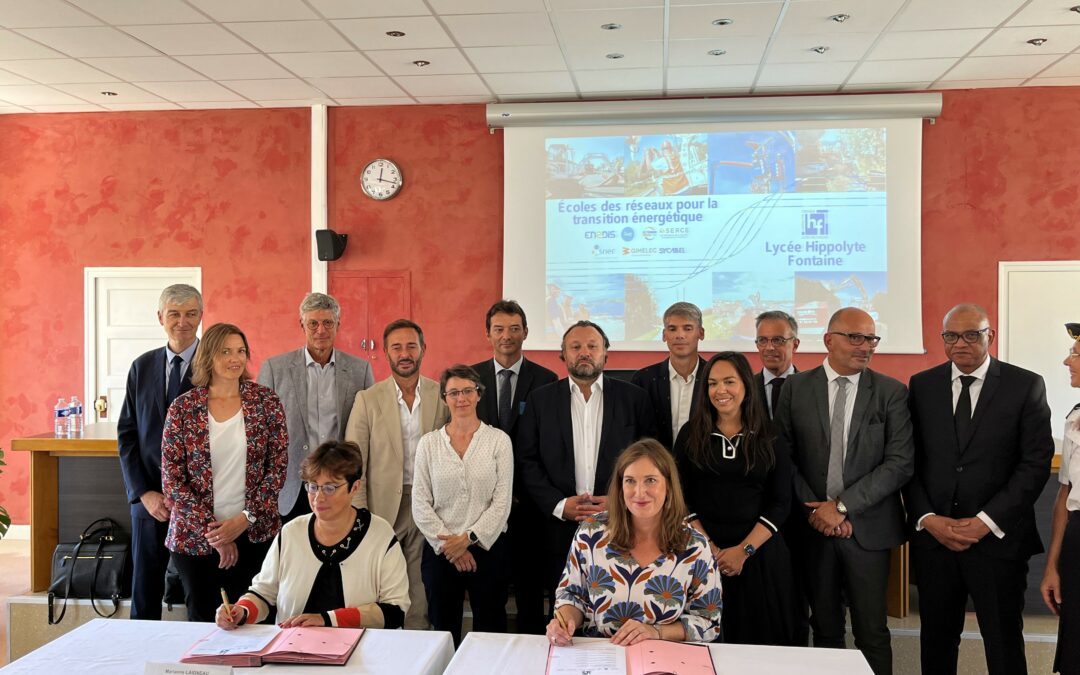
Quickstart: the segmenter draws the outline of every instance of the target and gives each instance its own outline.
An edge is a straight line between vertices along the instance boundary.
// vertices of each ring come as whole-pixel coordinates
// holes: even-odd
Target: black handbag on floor
[[[48,621],[50,625],[59,623],[65,616],[68,598],[89,598],[95,612],[101,617],[110,618],[118,612],[121,598],[124,594],[124,583],[128,577],[126,570],[130,556],[130,543],[118,524],[110,518],[102,518],[91,523],[80,536],[78,542],[58,544],[53,554],[51,584],[48,591]],[[107,615],[95,604],[99,600],[111,599],[113,608]],[[63,600],[59,615],[54,618],[54,600],[57,596]]]

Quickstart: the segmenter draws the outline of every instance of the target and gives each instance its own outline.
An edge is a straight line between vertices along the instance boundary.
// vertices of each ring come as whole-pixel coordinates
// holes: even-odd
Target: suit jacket
[[[762,403],[764,411],[767,417],[769,413],[769,408],[768,397],[765,389],[764,374],[764,370],[760,370],[756,375],[755,378],[756,391],[759,401]],[[793,374],[799,372],[796,367]],[[775,410],[773,416],[775,418]]]
[[[130,368],[127,379],[125,399],[117,422],[118,450],[129,503],[133,504],[139,501],[143,493],[150,491],[162,492],[161,448],[163,432],[167,410],[165,405],[166,391],[166,346],[146,352],[134,360]],[[190,366],[182,378],[180,389],[181,395],[191,389]]]
[[[197,387],[173,401],[167,414],[162,444],[163,493],[173,502],[166,544],[169,550],[194,555],[209,555],[213,550],[204,535],[210,522],[214,520],[213,476],[209,436],[208,387]],[[250,381],[240,383],[241,410],[246,438],[245,507],[256,519],[246,532],[251,542],[262,542],[274,537],[280,528],[277,498],[283,484],[288,460],[288,437],[284,410],[277,395],[268,388]]]
[[[360,489],[352,502],[356,506],[365,508],[394,525],[402,499],[404,468],[404,452],[396,387],[392,376],[357,393],[346,429],[345,439],[359,445],[363,458],[363,478]],[[421,435],[426,434],[445,425],[449,419],[449,411],[439,395],[439,383],[421,375],[416,389],[421,401]]]
[[[669,450],[673,448],[671,403],[669,363],[670,359],[637,370],[631,377],[630,382],[646,391],[653,409],[656,425],[656,438]],[[690,411],[691,417],[700,402],[700,383],[706,376],[704,372],[706,361],[699,356],[695,382],[693,388]]]
[[[906,387],[894,379],[868,369],[860,375],[849,431],[844,466],[845,490],[838,496],[847,508],[856,541],[867,550],[884,550],[904,542],[904,516],[900,491],[914,473],[914,453]],[[782,389],[775,422],[778,432],[788,443],[792,451],[795,494],[800,502],[825,501],[830,448],[830,421],[827,377],[823,366],[789,376]]]
[[[521,476],[527,493],[543,514],[550,516],[561,499],[576,495],[574,450],[569,379],[565,378],[533,391],[528,397],[524,414],[520,420],[514,449],[517,462],[514,474]],[[609,377],[604,377],[602,427],[592,495],[606,495],[610,477],[617,457],[629,445],[640,438],[654,435],[656,430],[652,407],[644,390],[632,384]]]
[[[983,510],[1006,535],[1000,539],[991,532],[973,546],[990,556],[1008,559],[1025,559],[1044,550],[1035,522],[1034,505],[1049,477],[1054,447],[1044,381],[1040,375],[992,358],[972,416],[967,441],[961,447],[953,430],[952,370],[949,362],[914,375],[910,382],[910,407],[915,439],[915,476],[904,491],[912,531],[921,516],[931,513],[956,518],[970,518]],[[926,530],[912,533],[912,545],[920,547],[941,546]]]
[[[279,510],[282,515],[288,514],[294,507],[301,488],[300,469],[302,461],[316,448],[309,448],[307,419],[308,393],[308,377],[305,353],[306,347],[276,356],[267,360],[260,369],[257,381],[277,392],[286,411],[289,439],[288,455],[289,459],[285,483],[279,498]],[[374,381],[371,367],[367,361],[337,350],[335,354],[335,392],[338,416],[338,440],[343,440],[349,414],[353,406],[357,392],[373,385]]]
[[[528,396],[533,390],[544,385],[556,382],[558,378],[554,372],[527,359],[524,359],[519,372],[511,406],[511,425],[509,429],[501,429],[513,439]],[[493,359],[488,359],[472,366],[480,376],[485,391],[479,402],[477,413],[481,421],[499,429],[498,400],[497,392],[499,384]]]

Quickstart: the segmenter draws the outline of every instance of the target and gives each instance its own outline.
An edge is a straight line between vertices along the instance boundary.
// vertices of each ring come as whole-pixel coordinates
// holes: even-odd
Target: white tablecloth
[[[194,642],[214,629],[210,623],[167,622],[95,619],[34,651],[0,670],[6,675],[10,673],[80,675],[84,673],[107,673],[111,675],[143,675],[146,662],[175,663]],[[237,673],[278,675],[323,672],[381,675],[439,675],[444,671],[454,654],[451,636],[446,632],[368,629],[346,667],[329,666],[270,664],[257,669],[235,669]]]
[[[776,673],[796,673],[800,675],[872,675],[872,671],[862,654],[856,650],[844,650],[754,646],[711,643],[709,647],[718,675],[766,675]],[[510,635],[470,632],[463,641],[446,671],[446,675],[475,675],[479,673],[508,673],[514,675],[544,675],[547,656],[548,644],[545,637],[532,635]]]

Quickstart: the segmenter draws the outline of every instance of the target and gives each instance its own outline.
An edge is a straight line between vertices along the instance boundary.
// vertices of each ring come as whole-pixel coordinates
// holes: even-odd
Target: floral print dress
[[[650,564],[641,567],[628,552],[611,547],[606,513],[601,513],[580,523],[556,592],[556,606],[570,605],[582,611],[585,617],[584,634],[591,637],[612,636],[630,618],[648,624],[670,624],[681,620],[688,641],[711,642],[720,636],[722,597],[720,578],[705,538],[687,525],[689,541],[686,549],[676,554],[662,554]]]

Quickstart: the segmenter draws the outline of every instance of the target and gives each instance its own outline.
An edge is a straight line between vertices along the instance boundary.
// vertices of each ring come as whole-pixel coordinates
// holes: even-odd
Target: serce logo
[[[625,227],[621,232],[621,236],[624,241],[629,242],[633,240],[635,235],[635,230],[631,227]]]

